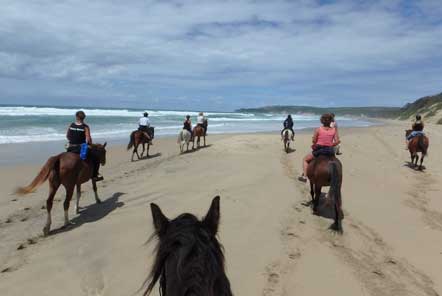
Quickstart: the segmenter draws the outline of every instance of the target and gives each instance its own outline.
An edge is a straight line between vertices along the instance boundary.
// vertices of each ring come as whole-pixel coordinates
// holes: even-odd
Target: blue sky
[[[190,0],[179,1],[125,0],[34,0],[3,0],[0,12],[0,103],[96,106],[179,109],[231,110],[238,108],[278,104],[293,105],[336,106],[387,105],[399,106],[422,96],[442,92],[442,0],[401,1],[397,0],[374,1],[320,1],[236,0],[232,1]]]

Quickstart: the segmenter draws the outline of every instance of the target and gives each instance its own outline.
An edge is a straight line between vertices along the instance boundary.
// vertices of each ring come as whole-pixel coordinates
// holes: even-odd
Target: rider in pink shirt
[[[318,152],[325,152],[330,155],[334,154],[334,147],[340,143],[339,135],[336,128],[329,127],[333,121],[331,114],[325,114],[321,116],[321,122],[323,126],[316,129],[313,136],[312,141],[313,144],[312,147],[313,152],[308,154],[303,161],[303,173],[301,177],[298,177],[300,181],[306,182],[307,169],[309,162],[319,155]]]

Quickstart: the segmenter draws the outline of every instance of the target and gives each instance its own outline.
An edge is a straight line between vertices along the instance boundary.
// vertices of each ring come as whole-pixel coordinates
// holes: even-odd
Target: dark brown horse
[[[145,151],[147,151],[146,155],[148,158],[149,154],[150,144],[150,140],[143,131],[136,130],[131,133],[130,137],[130,141],[127,147],[127,150],[130,150],[133,146],[133,152],[131,157],[131,161],[134,161],[134,155],[136,154],[139,160],[144,157],[143,156]],[[142,148],[141,157],[138,152],[138,147],[141,143]],[[146,147],[146,143],[147,145],[147,150]]]
[[[423,169],[423,161],[426,155],[427,155],[429,144],[429,140],[427,136],[423,135],[417,135],[410,140],[408,144],[408,149],[410,153],[411,161],[411,165],[415,167],[415,169],[418,165],[419,157],[418,153],[420,152],[421,153],[420,162],[418,169],[421,170]],[[411,134],[412,130],[406,130],[406,137],[407,137]]]
[[[217,235],[220,217],[220,199],[218,195],[213,200],[210,208],[204,219],[200,220],[193,215],[188,213],[183,214],[172,220],[168,219],[157,205],[151,203],[151,209],[155,231],[153,238],[158,238],[154,264],[148,279],[145,283],[147,287],[144,296],[149,295],[157,282],[159,282],[159,295],[170,296],[192,295],[197,296],[232,296],[229,280],[225,274],[223,248],[217,239]]]
[[[193,149],[194,147],[195,136],[197,139],[197,148],[200,148],[200,138],[203,137],[204,143],[204,148],[206,145],[206,135],[205,130],[202,126],[198,125],[193,129]]]
[[[16,194],[24,195],[32,192],[47,180],[49,180],[49,195],[47,199],[46,206],[48,216],[46,224],[42,231],[46,237],[49,234],[52,221],[51,216],[51,212],[55,195],[60,185],[64,186],[66,191],[66,195],[64,203],[64,210],[65,226],[69,225],[69,218],[68,213],[70,202],[72,198],[75,186],[77,190],[76,212],[79,213],[79,201],[81,194],[81,185],[91,179],[95,195],[96,203],[102,203],[98,196],[96,182],[92,180],[93,171],[94,165],[91,160],[81,161],[79,154],[68,152],[64,152],[49,159],[32,182],[27,186],[16,189]],[[101,165],[105,165],[106,161],[106,142],[105,145],[97,144],[90,145],[89,152],[94,154],[96,158],[100,160]]]
[[[342,178],[342,165],[340,161],[333,156],[323,156],[321,155],[312,160],[308,165],[307,174],[310,184],[313,207],[313,213],[318,215],[318,208],[323,186],[330,186],[328,197],[333,203],[335,215],[334,223],[331,227],[332,229],[342,233],[342,225],[341,221],[344,217],[342,209],[342,198],[341,194]]]

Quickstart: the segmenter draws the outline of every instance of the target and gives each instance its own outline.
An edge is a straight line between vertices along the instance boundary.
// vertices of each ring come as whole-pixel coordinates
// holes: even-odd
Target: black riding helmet
[[[419,115],[416,115],[416,120],[421,120],[421,115],[417,114]]]
[[[148,117],[148,113],[146,112],[143,113],[144,117]]]

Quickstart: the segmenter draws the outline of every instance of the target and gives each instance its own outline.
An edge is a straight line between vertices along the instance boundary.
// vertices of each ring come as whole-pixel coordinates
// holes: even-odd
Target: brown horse
[[[286,128],[283,132],[283,137],[284,149],[288,154],[290,151],[290,145],[292,137],[291,130],[287,129]]]
[[[65,226],[69,225],[69,218],[68,213],[70,202],[72,198],[75,186],[77,190],[77,195],[76,212],[79,213],[79,201],[81,194],[81,185],[91,179],[95,195],[96,203],[102,203],[98,196],[96,182],[92,180],[93,171],[94,165],[91,160],[81,161],[79,154],[69,152],[65,152],[49,158],[33,181],[27,186],[16,189],[16,194],[24,195],[32,192],[47,180],[49,180],[49,195],[46,202],[47,215],[47,221],[43,231],[45,236],[49,235],[52,220],[51,217],[51,212],[55,195],[60,185],[64,186],[66,191],[66,195],[64,203],[64,210]],[[93,153],[96,158],[100,160],[101,165],[105,165],[106,161],[106,142],[104,145],[98,144],[90,145],[89,153]]]
[[[198,125],[193,129],[193,147],[194,149],[194,145],[195,137],[197,137],[197,148],[200,148],[200,138],[203,137],[204,143],[204,148],[206,145],[206,141],[205,136],[206,138],[205,130],[202,126]]]
[[[150,140],[143,131],[136,130],[131,133],[130,137],[130,141],[127,147],[127,150],[130,150],[133,146],[133,152],[131,157],[131,161],[134,161],[134,155],[136,154],[139,161],[143,156],[145,151],[148,151],[147,152],[146,155],[148,158],[149,154],[150,144]],[[138,152],[138,147],[141,143],[142,148],[141,157]],[[146,149],[146,143],[147,145],[147,150]]]
[[[426,155],[427,155],[429,144],[429,138],[424,135],[419,135],[414,137],[409,141],[408,145],[408,149],[410,153],[411,161],[411,165],[415,168],[416,168],[418,164],[419,158],[418,152],[420,152],[421,153],[420,162],[418,169],[421,170],[423,169],[423,161]],[[406,137],[407,137],[411,134],[412,130],[406,130]]]
[[[341,221],[344,217],[342,209],[342,198],[341,194],[342,178],[342,165],[340,161],[333,156],[326,156],[320,155],[311,161],[306,172],[310,182],[311,193],[313,208],[313,213],[317,215],[318,211],[319,202],[321,195],[322,186],[330,186],[329,197],[333,202],[335,216],[334,223],[330,228],[342,233],[342,225]]]

